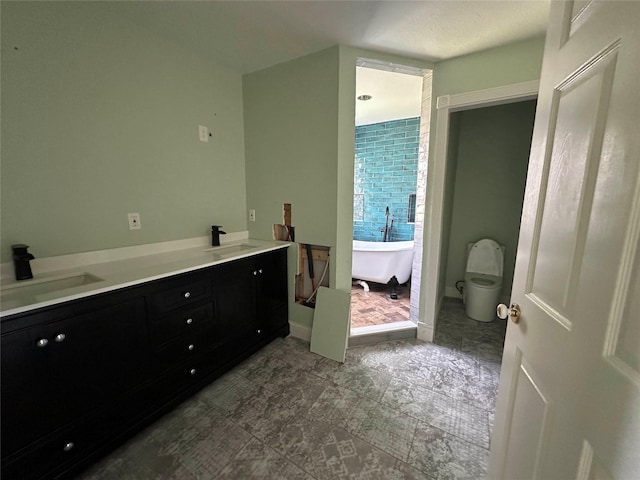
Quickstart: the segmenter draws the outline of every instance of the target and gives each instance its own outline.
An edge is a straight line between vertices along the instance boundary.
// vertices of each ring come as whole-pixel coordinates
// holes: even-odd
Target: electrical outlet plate
[[[208,127],[201,125],[199,125],[199,140],[202,142],[208,142],[209,140],[209,136]]]
[[[132,230],[137,230],[141,229],[140,217],[139,213],[129,213],[128,216],[129,229]]]
[[[255,215],[256,215],[255,209],[250,209],[249,212],[249,221],[254,222],[256,221]]]

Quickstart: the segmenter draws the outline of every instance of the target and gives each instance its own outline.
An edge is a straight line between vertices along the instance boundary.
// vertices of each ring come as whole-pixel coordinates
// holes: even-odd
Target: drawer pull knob
[[[69,442],[65,444],[63,450],[67,452],[73,449],[75,445],[74,444],[73,442]]]
[[[190,351],[194,350],[195,346],[194,348],[194,344],[189,344],[188,346],[188,350]]]
[[[262,332],[261,329],[258,329],[257,332],[259,334],[263,333]]]
[[[263,269],[260,269],[258,270],[261,275],[263,273]]]
[[[55,341],[59,343],[64,341],[66,339],[66,335],[63,333],[59,333],[61,334],[58,334],[54,337]]]
[[[187,325],[191,325],[193,323],[193,319],[192,318],[188,318],[187,320],[186,318],[186,323]]]
[[[184,298],[189,298],[191,295],[192,294],[188,291],[183,294]]]
[[[196,369],[191,369],[190,372],[191,375],[195,375],[196,371]]]
[[[44,338],[37,340],[36,345],[41,348],[46,346],[49,343],[48,339]]]
[[[258,272],[259,271],[253,271],[253,275],[256,276],[257,276]]]

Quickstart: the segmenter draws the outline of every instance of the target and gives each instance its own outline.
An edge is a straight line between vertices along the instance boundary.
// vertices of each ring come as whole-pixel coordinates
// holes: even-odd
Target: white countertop
[[[34,279],[19,281],[3,279],[0,301],[0,316],[3,317],[119,289],[195,270],[270,251],[288,247],[289,242],[243,239],[236,241],[225,243],[219,247],[200,246],[138,256],[92,264],[76,265],[72,268],[45,272],[34,272]],[[144,252],[144,246],[139,246],[137,252]],[[74,282],[79,285],[66,288]]]

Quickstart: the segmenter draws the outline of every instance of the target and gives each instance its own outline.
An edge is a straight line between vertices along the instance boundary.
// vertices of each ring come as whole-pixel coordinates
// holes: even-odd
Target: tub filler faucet
[[[33,255],[26,250],[30,247],[24,244],[14,244],[12,246],[14,267],[16,280],[24,280],[33,278],[33,276],[30,264],[30,260],[35,259]]]

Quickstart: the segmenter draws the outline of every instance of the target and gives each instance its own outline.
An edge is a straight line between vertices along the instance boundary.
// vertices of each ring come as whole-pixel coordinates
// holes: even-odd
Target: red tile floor
[[[379,284],[372,282],[367,282],[370,288],[370,292],[365,292],[362,286],[353,284],[351,292],[351,327],[353,328],[407,321],[409,319],[410,305],[409,301],[410,295],[410,285],[401,285],[395,288],[399,298],[395,300],[390,299],[389,295],[390,289],[385,285]]]

